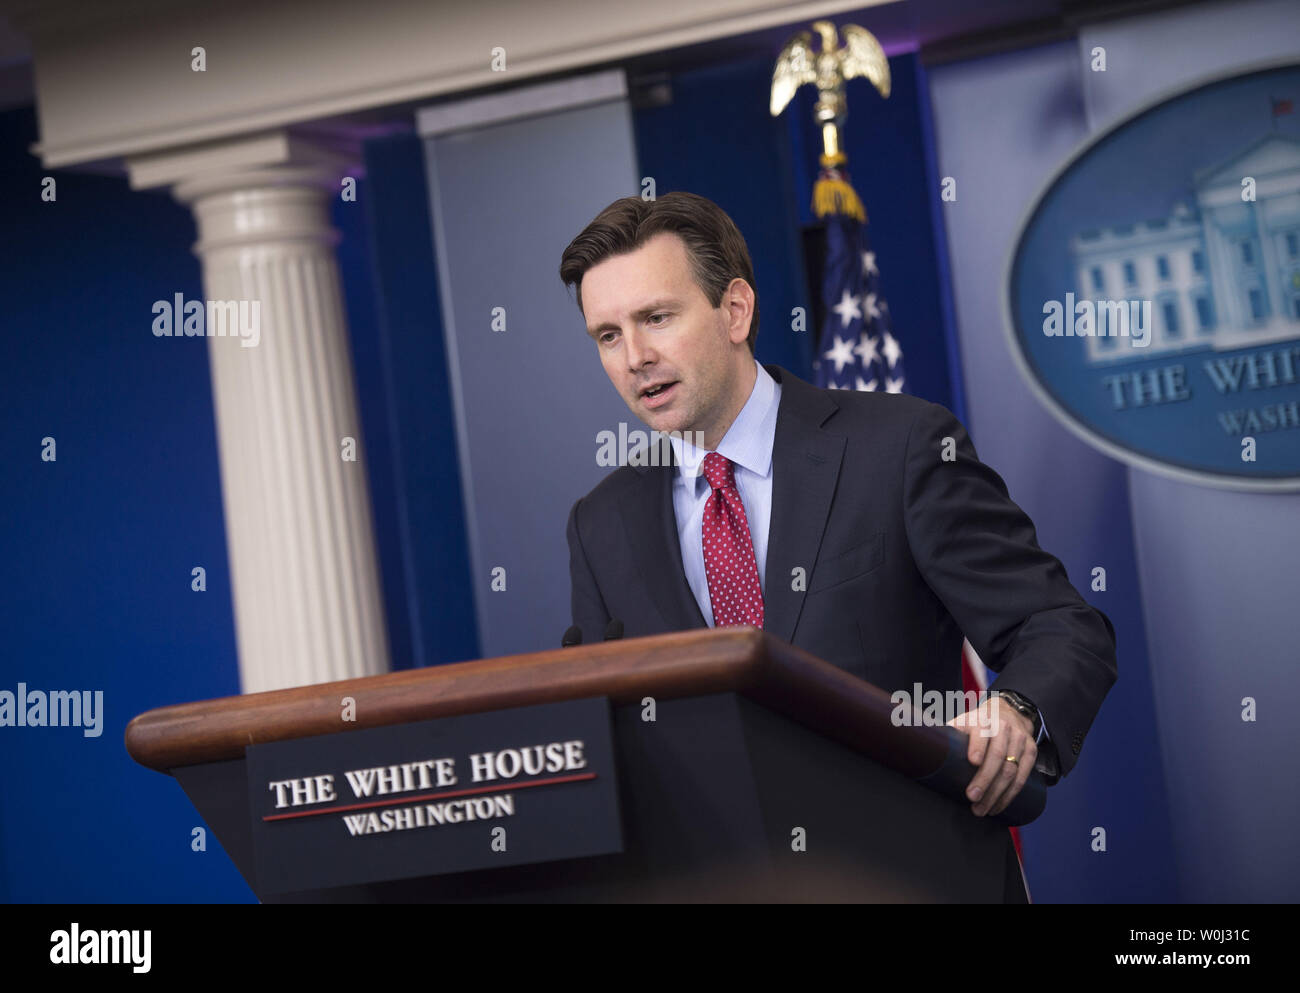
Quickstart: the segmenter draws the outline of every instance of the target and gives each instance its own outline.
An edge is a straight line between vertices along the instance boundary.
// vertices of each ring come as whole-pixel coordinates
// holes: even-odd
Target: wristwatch
[[[1038,709],[1026,698],[1022,695],[1013,691],[993,690],[989,693],[1003,698],[1012,707],[1029,718],[1033,726],[1032,735],[1036,740],[1041,729],[1041,719]]]

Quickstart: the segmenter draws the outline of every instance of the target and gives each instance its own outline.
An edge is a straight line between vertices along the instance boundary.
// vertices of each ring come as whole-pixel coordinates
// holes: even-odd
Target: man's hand
[[[967,788],[966,795],[973,802],[972,811],[978,816],[1001,813],[1020,792],[1035,766],[1037,752],[1032,720],[995,696],[985,699],[977,710],[958,716],[947,724],[969,735],[968,759],[978,770]]]

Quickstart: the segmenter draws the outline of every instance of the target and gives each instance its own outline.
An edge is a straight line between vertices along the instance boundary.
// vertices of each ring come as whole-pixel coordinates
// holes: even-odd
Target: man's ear
[[[747,341],[754,311],[755,296],[753,288],[744,279],[737,277],[727,286],[720,303],[727,315],[728,323],[728,335],[733,344],[739,344]]]

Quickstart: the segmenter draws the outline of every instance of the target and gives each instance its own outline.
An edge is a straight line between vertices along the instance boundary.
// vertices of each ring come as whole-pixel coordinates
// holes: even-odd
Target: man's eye
[[[665,313],[653,314],[648,320],[652,323],[666,321],[669,315]]]
[[[615,333],[613,332],[605,332],[598,339],[601,344],[609,344]]]

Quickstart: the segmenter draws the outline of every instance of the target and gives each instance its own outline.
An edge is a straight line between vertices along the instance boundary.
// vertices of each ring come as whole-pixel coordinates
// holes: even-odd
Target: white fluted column
[[[329,218],[330,196],[337,195],[339,170],[327,166],[276,166],[204,174],[175,185],[174,196],[194,209],[205,293],[208,300],[246,302],[248,321],[240,336],[208,336],[242,689],[255,692],[387,672],[388,654],[361,433],[335,247],[338,237]],[[353,439],[357,460],[344,460],[346,438]]]

